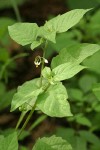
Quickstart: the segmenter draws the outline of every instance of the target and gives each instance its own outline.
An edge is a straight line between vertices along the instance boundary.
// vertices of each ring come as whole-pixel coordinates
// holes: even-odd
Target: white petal
[[[43,60],[45,61],[43,62],[48,63],[48,60],[46,59]]]

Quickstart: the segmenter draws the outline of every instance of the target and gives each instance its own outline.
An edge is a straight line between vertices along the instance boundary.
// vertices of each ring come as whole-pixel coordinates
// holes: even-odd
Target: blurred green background
[[[42,0],[0,0],[0,131],[2,135],[6,135],[11,132],[16,125],[18,119],[20,114],[18,111],[10,114],[10,105],[13,95],[16,91],[16,88],[23,83],[34,78],[39,76],[40,72],[40,66],[37,70],[34,64],[34,60],[37,55],[42,55],[42,51],[39,48],[32,52],[28,46],[22,47],[13,41],[10,37],[8,33],[8,26],[20,21],[23,22],[36,22],[39,26],[44,24],[45,20],[48,20],[56,15],[64,13],[73,9],[88,8],[93,8],[79,23],[70,30],[57,36],[56,44],[49,43],[49,46],[47,51],[46,56],[50,62],[53,56],[56,56],[61,49],[65,47],[66,48],[72,45],[82,43],[93,43],[100,44],[100,0]],[[30,131],[24,131],[20,139],[20,150],[30,150],[34,142],[38,137],[47,136],[53,133],[67,140],[72,146],[74,150],[100,150],[100,93],[93,93],[93,87],[100,83],[100,51],[84,61],[83,64],[87,66],[88,68],[80,73],[76,76],[69,80],[63,83],[68,90],[69,100],[71,107],[72,112],[74,115],[73,117],[65,118],[51,118],[44,115],[40,112],[36,113],[32,118],[28,126],[30,126]],[[97,89],[100,91],[100,88]]]

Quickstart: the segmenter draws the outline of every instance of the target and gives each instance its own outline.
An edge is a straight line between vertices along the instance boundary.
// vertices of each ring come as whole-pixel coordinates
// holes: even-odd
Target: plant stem
[[[30,112],[28,116],[21,129],[18,135],[18,138],[20,136],[22,132],[25,128],[31,117],[35,109],[36,104],[35,104]]]
[[[15,129],[17,130],[21,123],[26,113],[27,112],[22,112],[19,119]]]
[[[40,82],[40,88],[42,85],[42,71],[44,67],[44,60],[42,63],[41,69]],[[45,54],[48,42],[47,43],[47,39],[44,46],[45,47],[41,49],[43,49],[43,58],[45,58]]]
[[[36,105],[36,102],[29,114],[21,129],[18,135],[18,138],[20,136],[22,132],[25,128],[31,117],[35,109]],[[44,67],[44,60],[42,63],[41,69],[40,82],[40,86],[42,86],[42,71]],[[46,39],[45,45],[43,49],[43,58],[45,58],[45,51],[47,47],[47,41]],[[19,122],[16,128],[17,128],[22,120],[22,117],[20,117]],[[34,123],[32,127],[31,126],[29,130],[33,130],[31,129],[34,128],[34,126],[36,126]],[[36,124],[42,121],[40,120],[38,120]],[[44,118],[43,117],[43,119],[44,119]]]
[[[8,65],[10,64],[11,60],[12,59],[8,59],[2,67],[1,69],[0,76],[0,81],[2,79],[5,71]]]
[[[31,131],[44,120],[47,118],[47,115],[43,115],[41,116],[30,126],[29,131]]]
[[[21,18],[18,7],[15,0],[11,0],[12,5],[15,13],[16,15],[16,19],[17,17],[18,22],[21,22]]]

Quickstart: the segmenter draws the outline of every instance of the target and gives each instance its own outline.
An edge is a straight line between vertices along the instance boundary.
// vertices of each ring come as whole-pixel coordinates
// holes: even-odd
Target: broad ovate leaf
[[[45,92],[39,95],[37,101],[37,105],[36,105],[38,109],[42,110],[41,111],[49,116],[54,117],[59,117],[72,116],[71,111],[70,113],[70,108],[69,104],[67,100],[68,97],[67,92],[65,88],[62,84],[63,83],[58,82],[57,84],[51,85],[49,87]]]
[[[17,133],[15,132],[7,136],[2,138],[2,140],[0,137],[0,150],[18,150],[18,146]]]
[[[65,63],[58,66],[52,70],[53,74],[54,74],[53,79],[55,81],[60,81],[71,78],[72,77],[85,68],[86,67],[76,64],[78,63],[74,64],[76,63],[72,63],[68,62],[70,63]]]
[[[13,25],[8,27],[9,33],[12,39],[18,43],[19,44],[23,46],[28,44],[33,43],[34,40],[36,40],[37,33],[38,27],[36,23],[17,23]]]
[[[23,85],[18,87],[17,93],[15,93],[13,98],[12,100],[11,107],[11,111],[13,111],[24,104],[26,104],[30,106],[30,102],[33,107],[38,95],[43,91],[41,86],[41,89],[40,86],[40,79],[38,78],[39,79],[34,79],[30,81],[25,82]]]
[[[56,17],[55,17],[49,21],[45,21],[47,22],[43,25],[45,26],[38,27],[36,23],[17,23],[13,25],[8,27],[9,33],[12,39],[23,46],[34,42],[35,40],[36,42],[36,37],[41,37],[46,40],[50,41],[54,43],[56,42],[55,37],[56,39],[56,33],[66,32],[64,31],[66,31],[79,22],[79,21],[87,11],[91,10],[89,9],[85,9],[87,10],[81,9],[77,9],[73,10],[62,15],[60,15]],[[32,49],[35,48],[32,43],[32,45],[31,44]],[[39,45],[39,43],[37,44],[35,41],[36,44],[37,45]]]
[[[58,33],[65,32],[66,31],[78,23],[85,13],[89,11],[91,9],[76,9],[71,11],[70,11],[61,15],[59,15],[56,17],[45,23],[47,24],[44,24],[50,28],[50,30],[56,31]]]
[[[59,55],[57,55],[57,56],[53,58],[51,65],[52,68],[54,68],[62,64],[67,62],[78,63],[78,64],[80,63],[86,58],[92,55],[98,51],[100,50],[100,46],[96,44],[90,44],[84,43],[86,44],[76,44],[63,49],[60,51]]]
[[[35,145],[32,150],[72,150],[72,148],[70,144],[65,140],[64,141],[61,137],[57,137],[54,135],[50,137],[44,137],[40,139],[38,139]]]

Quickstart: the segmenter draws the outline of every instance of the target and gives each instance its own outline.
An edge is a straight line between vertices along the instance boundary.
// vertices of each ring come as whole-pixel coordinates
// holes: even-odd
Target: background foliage
[[[42,5],[40,1],[34,2],[33,8],[27,8],[32,4],[31,0],[19,0],[21,1],[16,0],[14,4],[12,0],[0,0],[0,13],[1,11],[0,20],[0,119],[0,149],[9,150],[18,149],[17,137],[16,133],[13,128],[14,128],[18,119],[19,113],[17,110],[15,113],[9,113],[11,101],[13,96],[16,91],[17,86],[21,85],[26,81],[39,77],[40,72],[40,68],[36,69],[34,63],[34,59],[36,55],[41,55],[41,51],[38,46],[44,41],[40,40],[38,43],[34,41],[37,48],[36,52],[30,52],[30,45],[26,46],[23,48],[19,45],[10,39],[7,27],[19,21],[19,15],[21,15],[21,19],[25,22],[30,22],[39,24],[39,26],[44,24],[44,20],[48,20],[54,16],[64,13],[69,10],[80,8],[90,8],[95,7],[92,11],[85,16],[79,23],[71,29],[66,32],[57,35],[56,40],[56,44],[52,43],[52,41],[55,42],[54,34],[49,37],[41,30],[39,34],[46,37],[49,41],[49,45],[47,48],[46,57],[50,62],[52,57],[58,54],[62,48],[65,48],[62,53],[67,52],[67,55],[70,54],[70,49],[73,49],[74,54],[76,59],[78,60],[78,52],[77,50],[80,46],[79,42],[83,47],[84,51],[84,43],[100,44],[100,0],[90,0],[86,1],[72,0],[66,0],[62,2],[56,0],[56,8],[55,5],[51,4],[52,12],[48,7],[49,3],[48,1],[48,5],[44,0]],[[59,92],[61,88],[65,97],[67,97],[64,86],[66,87],[68,94],[68,101],[70,104],[72,115],[74,116],[61,118],[59,119],[47,117],[47,116],[38,111],[33,116],[28,126],[30,126],[29,131],[25,130],[20,137],[19,145],[20,150],[27,150],[32,149],[33,145],[35,141],[38,137],[48,136],[54,133],[57,136],[50,136],[51,139],[47,138],[42,138],[38,139],[33,149],[33,150],[37,150],[44,146],[43,149],[48,148],[48,150],[56,149],[56,145],[60,140],[61,142],[60,148],[65,145],[62,149],[66,150],[66,144],[69,150],[73,149],[74,150],[100,150],[100,133],[99,135],[100,127],[100,51],[96,52],[95,54],[90,54],[83,62],[79,60],[79,62],[82,65],[87,66],[87,69],[83,70],[79,74],[68,80],[63,81],[63,85],[59,83],[56,87],[51,86],[50,90],[52,97],[48,96],[50,102],[48,103],[49,107],[51,103],[51,98],[56,96],[53,91]],[[27,85],[31,93],[32,87],[27,84],[26,83],[24,92],[19,89],[19,95],[17,96],[22,96],[21,101],[17,104],[16,108],[14,103],[12,109],[13,110],[23,104],[26,100],[20,93],[24,95],[26,92],[30,99],[30,96],[27,90]],[[39,103],[37,108],[43,111],[50,116],[53,116],[55,107],[51,109],[54,111],[49,113],[48,109],[43,110],[43,103]],[[31,44],[31,48],[34,49],[35,48],[32,43],[35,38],[32,33],[32,38],[27,41],[22,41],[18,44],[27,45],[24,43]],[[60,63],[56,61],[57,57],[62,57],[57,55],[54,59],[51,64],[52,68]],[[34,92],[32,96],[36,96],[37,97],[41,90],[37,90],[37,84],[34,87]],[[43,11],[42,8],[45,10],[41,15],[40,19],[40,13],[36,14],[32,12],[32,10],[36,12],[39,10]],[[16,34],[17,41],[23,38],[21,34],[18,38]],[[44,77],[48,77],[44,70],[42,73]],[[64,117],[64,113],[61,108],[61,111],[60,115]],[[55,10],[60,10],[60,11],[53,13],[53,6]],[[46,13],[47,7],[50,13]],[[36,24],[34,24],[34,28],[38,28]],[[61,58],[60,65],[62,60],[67,58]],[[49,95],[48,90],[45,96]],[[55,116],[59,115],[57,111],[56,112]],[[32,107],[28,106],[28,111]],[[20,14],[18,12],[17,7],[18,6]],[[27,35],[23,35],[28,38],[28,32]],[[42,99],[43,95],[38,98]],[[52,142],[48,144],[48,140]],[[29,29],[31,30],[30,25],[29,23]],[[31,84],[34,84],[34,79]],[[70,143],[73,147],[71,149]],[[58,74],[60,75],[63,70]],[[48,65],[47,69],[51,65]],[[61,76],[60,80],[63,80]],[[55,77],[56,80],[59,77]],[[57,137],[61,137],[61,139],[57,138]],[[47,107],[47,104],[44,105]],[[19,109],[26,108],[24,107]],[[92,49],[94,50],[94,46]],[[14,145],[10,143],[14,143]]]

